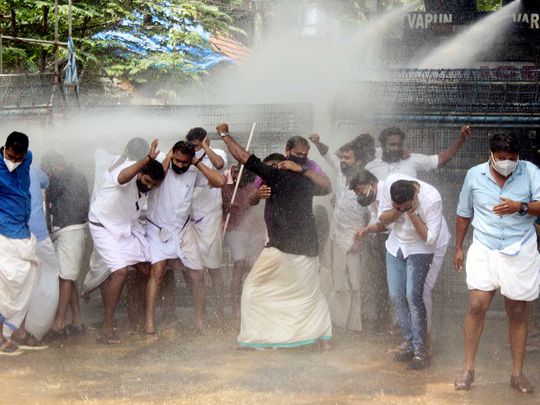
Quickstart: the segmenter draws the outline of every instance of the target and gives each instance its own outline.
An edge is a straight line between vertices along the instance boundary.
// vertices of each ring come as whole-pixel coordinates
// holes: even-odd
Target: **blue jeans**
[[[390,298],[395,308],[400,324],[404,339],[411,344],[415,353],[423,353],[426,349],[427,315],[423,299],[423,290],[426,277],[430,269],[434,254],[413,254],[404,259],[401,249],[399,249],[396,257],[386,252],[387,278]]]

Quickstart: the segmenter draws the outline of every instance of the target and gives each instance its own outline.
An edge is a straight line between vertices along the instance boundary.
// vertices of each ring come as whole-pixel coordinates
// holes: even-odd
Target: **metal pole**
[[[1,19],[0,21],[0,74],[3,74],[3,45],[2,32]],[[3,15],[0,15],[0,20],[2,16]]]

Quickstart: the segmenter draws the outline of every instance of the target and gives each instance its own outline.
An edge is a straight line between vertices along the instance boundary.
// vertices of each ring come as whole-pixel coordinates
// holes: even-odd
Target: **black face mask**
[[[288,160],[293,161],[293,162],[299,164],[297,165],[303,166],[307,163],[308,159],[307,157],[302,157],[296,156],[291,154],[291,155],[288,156]]]
[[[385,151],[383,154],[383,160],[387,162],[392,163],[398,162],[402,157],[403,153],[402,149],[397,151]]]
[[[365,195],[361,194],[357,195],[357,201],[361,206],[366,207],[370,205],[375,199],[375,194],[371,188],[367,195]]]
[[[137,187],[140,193],[146,193],[150,191],[150,188],[143,184],[140,179],[137,179],[136,181]]]
[[[181,175],[185,173],[189,168],[189,165],[182,167],[180,167],[171,162],[171,167],[174,172],[179,175]]]

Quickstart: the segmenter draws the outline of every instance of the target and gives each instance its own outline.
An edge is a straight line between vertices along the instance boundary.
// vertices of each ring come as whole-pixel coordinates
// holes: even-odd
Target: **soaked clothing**
[[[47,199],[49,206],[49,215],[51,219],[51,229],[55,230],[72,225],[83,224],[87,222],[90,199],[86,177],[71,166],[65,168],[61,172],[50,177],[50,183],[46,193]]]
[[[49,180],[46,174],[36,165],[31,165],[30,170],[30,183],[31,205],[31,213],[29,221],[29,227],[32,234],[34,234],[38,242],[39,242],[49,237],[45,216],[42,190],[46,190],[49,185]]]
[[[251,155],[245,166],[264,180],[265,184],[272,188],[272,196],[266,201],[270,214],[267,220],[267,226],[269,242],[267,246],[276,248],[285,253],[314,257],[318,255],[318,242],[314,216],[312,210],[312,202],[315,195],[324,195],[326,191],[317,186],[301,174],[275,168],[265,164],[256,156]]]
[[[22,163],[10,173],[3,159],[0,160],[0,234],[8,238],[17,239],[26,239],[30,237],[30,232],[28,224],[30,218],[31,210],[30,177],[30,166],[32,162],[32,153],[28,151]],[[3,157],[4,148],[0,148],[0,155]]]

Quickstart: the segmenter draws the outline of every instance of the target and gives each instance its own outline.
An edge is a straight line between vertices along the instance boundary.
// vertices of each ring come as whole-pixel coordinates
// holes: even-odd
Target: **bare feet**
[[[474,370],[465,369],[461,369],[456,375],[454,385],[456,390],[462,390],[466,391],[470,390],[471,385],[474,381]]]
[[[511,378],[510,383],[511,387],[521,393],[532,393],[533,391],[533,387],[525,376],[521,374],[521,375],[516,376],[512,375]]]
[[[119,344],[122,342],[121,341],[117,335],[112,331],[111,332],[107,332],[103,331],[101,335],[97,339],[98,343],[104,343],[102,344],[112,345]]]

